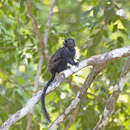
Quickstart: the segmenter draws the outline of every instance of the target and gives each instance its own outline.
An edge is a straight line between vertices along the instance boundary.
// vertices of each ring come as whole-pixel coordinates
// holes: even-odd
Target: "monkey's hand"
[[[75,62],[74,64],[77,68],[79,66],[79,62]]]
[[[67,66],[67,69],[70,69],[70,66]]]

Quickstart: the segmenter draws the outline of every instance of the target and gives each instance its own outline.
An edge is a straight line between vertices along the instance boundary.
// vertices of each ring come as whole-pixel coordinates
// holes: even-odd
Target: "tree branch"
[[[73,113],[72,117],[64,130],[69,130],[69,129],[74,121],[78,113],[78,111],[80,107],[80,105],[78,105],[75,109]]]
[[[41,48],[40,55],[40,59],[38,64],[37,73],[35,78],[35,82],[33,94],[34,96],[38,90],[39,83],[39,79],[41,74],[42,66],[44,57],[47,58],[48,56],[47,54],[49,53],[45,53],[47,48],[46,48],[48,40],[48,35],[51,22],[52,14],[54,5],[54,1],[56,0],[52,0],[52,1],[49,14],[48,19],[47,25],[46,28],[44,35],[44,40],[42,40],[42,36],[39,29],[36,21],[33,16],[32,11],[32,0],[27,0],[28,12],[30,19],[31,19],[34,30],[34,31],[36,34],[40,43],[42,50]],[[28,117],[28,121],[27,125],[26,130],[30,130],[32,121],[33,109],[34,108],[32,108]]]
[[[96,72],[92,71],[86,79],[83,86],[77,93],[75,97],[71,102],[70,104],[65,110],[52,124],[49,128],[48,130],[57,130],[60,126],[61,123],[65,120],[69,113],[70,113],[74,110],[76,109],[85,93],[86,93],[91,84],[96,77],[97,75],[100,71]]]
[[[38,90],[39,82],[39,80],[41,73],[43,61],[44,58],[43,55],[40,55],[40,59],[38,64],[37,73],[35,78],[35,82],[34,86],[33,95],[35,95]],[[32,121],[33,111],[34,110],[33,107],[30,111],[30,112],[28,116],[28,120],[26,130],[30,130],[31,125]]]
[[[128,47],[125,47],[117,49],[111,51],[100,55],[94,56],[91,57],[87,59],[80,62],[78,67],[72,66],[71,68],[64,71],[60,73],[56,80],[50,85],[47,91],[47,93],[51,92],[52,91],[56,88],[62,83],[64,79],[68,77],[74,73],[89,65],[95,66],[96,67],[95,72],[99,72],[98,65],[100,69],[100,67],[104,67],[108,63],[114,60],[118,59],[122,57],[125,57],[130,56],[130,46],[126,46]],[[4,122],[0,128],[0,130],[6,130],[4,129],[8,128],[23,117],[28,113],[30,112],[30,111],[40,99],[42,93],[40,90],[36,95],[31,98],[25,106],[13,115],[6,121]],[[75,98],[79,100],[79,98],[77,97]]]
[[[48,55],[47,43],[48,41],[48,36],[51,23],[52,16],[53,12],[54,4],[55,4],[55,0],[51,0],[51,4],[49,13],[48,18],[48,20],[46,24],[46,29],[44,35],[44,40],[45,50],[45,54]]]
[[[41,50],[43,55],[46,55],[44,53],[45,47],[44,43],[42,39],[42,36],[39,29],[36,21],[34,17],[33,18],[32,9],[32,0],[27,0],[28,14],[33,26],[35,34],[37,35],[39,41],[42,48],[42,50]]]
[[[122,90],[127,80],[129,73],[128,73],[130,69],[130,57],[129,57],[122,71],[120,78],[118,82],[115,86],[114,90],[112,94],[108,99],[106,103],[106,104],[102,117],[98,122],[93,130],[104,130],[105,126],[108,124],[110,116],[111,116],[114,111],[116,103],[120,93],[121,93]]]
[[[96,72],[92,71],[86,79],[83,86],[77,93],[75,97],[71,102],[70,104],[65,110],[52,124],[49,128],[48,130],[57,130],[60,126],[60,125],[66,118],[69,114],[70,113],[77,108],[81,100],[81,99],[84,95],[90,86],[93,81],[96,77],[97,75],[100,71]]]
[[[39,100],[40,99],[41,91],[39,92],[29,100],[27,104],[21,109],[14,114],[5,122],[3,124],[0,128],[0,130],[8,130],[9,129],[11,125],[15,124],[15,122],[19,120],[23,117],[30,112],[30,111],[35,105]]]

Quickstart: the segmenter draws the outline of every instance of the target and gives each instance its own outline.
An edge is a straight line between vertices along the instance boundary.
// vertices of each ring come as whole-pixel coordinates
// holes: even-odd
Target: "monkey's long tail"
[[[45,98],[46,92],[49,86],[54,79],[55,77],[55,72],[52,71],[51,73],[52,75],[51,79],[49,80],[42,93],[41,100],[42,107],[43,113],[45,117],[50,124],[51,121],[49,115],[46,109],[45,102]]]
[[[46,119],[50,124],[51,121],[49,115],[46,109],[45,102],[45,97],[47,89],[50,84],[50,82],[48,82],[44,89],[42,93],[41,100],[43,113]]]

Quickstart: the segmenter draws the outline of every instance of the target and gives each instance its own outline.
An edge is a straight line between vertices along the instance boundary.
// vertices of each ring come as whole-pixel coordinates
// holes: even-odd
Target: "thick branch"
[[[117,49],[114,50],[104,54],[91,57],[85,60],[80,62],[78,67],[72,66],[74,67],[70,67],[72,68],[64,71],[65,72],[60,73],[58,77],[49,87],[47,91],[47,93],[48,93],[52,91],[61,84],[62,81],[67,77],[80,70],[85,67],[89,65],[92,65],[97,67],[98,66],[104,66],[111,61],[118,59],[122,57],[130,56],[130,46],[126,47]],[[6,130],[4,129],[8,128],[27,114],[35,105],[39,100],[41,95],[41,91],[40,91],[35,95],[37,96],[33,96],[24,107],[13,115],[6,121],[3,124],[0,129],[1,130]],[[98,71],[98,69],[95,70]]]
[[[108,99],[106,103],[106,104],[102,117],[98,122],[93,130],[104,130],[105,127],[108,123],[110,117],[114,111],[115,106],[120,93],[121,93],[121,91],[123,88],[127,80],[129,74],[128,72],[130,69],[130,57],[129,57],[123,69],[119,80],[115,87],[113,92],[112,94]]]
[[[80,63],[79,67],[76,68],[74,67],[73,66],[71,70],[66,70],[65,73],[65,77],[67,77],[71,74],[78,71],[79,70],[87,66],[90,66],[91,65],[95,67],[97,72],[99,68],[100,70],[100,65],[101,67],[104,66],[110,62],[114,60],[118,59],[122,57],[125,57],[130,55],[130,46],[125,47],[116,49],[115,49],[109,52],[104,53],[104,54],[93,56],[85,60],[84,60],[81,62]]]

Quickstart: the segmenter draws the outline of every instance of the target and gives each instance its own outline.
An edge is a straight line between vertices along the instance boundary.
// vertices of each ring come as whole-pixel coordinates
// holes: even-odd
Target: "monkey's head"
[[[74,39],[70,38],[66,39],[64,41],[64,46],[70,48],[74,48],[75,47],[75,43]]]

